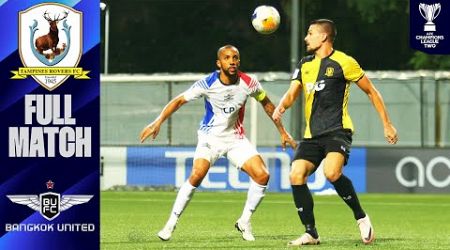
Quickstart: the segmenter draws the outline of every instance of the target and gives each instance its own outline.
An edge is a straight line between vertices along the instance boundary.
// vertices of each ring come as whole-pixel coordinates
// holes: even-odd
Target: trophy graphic
[[[441,8],[441,7],[440,3],[436,3],[431,5],[420,3],[419,6],[419,11],[424,19],[427,21],[424,26],[424,31],[436,31],[436,27],[434,23],[432,21],[439,15]]]

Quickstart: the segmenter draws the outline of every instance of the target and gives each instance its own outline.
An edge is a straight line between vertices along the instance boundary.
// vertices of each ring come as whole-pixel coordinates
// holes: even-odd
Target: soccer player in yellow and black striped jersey
[[[307,177],[313,173],[324,158],[324,174],[347,205],[352,209],[359,228],[362,240],[366,245],[374,241],[374,231],[368,216],[362,209],[351,181],[342,172],[343,167],[347,162],[352,141],[353,125],[348,112],[348,100],[350,83],[355,82],[362,91],[366,93],[379,115],[384,127],[384,134],[389,144],[395,144],[398,139],[397,132],[390,120],[381,95],[367,77],[355,59],[342,52],[333,49],[333,43],[337,33],[334,23],[327,19],[319,19],[311,22],[305,40],[307,50],[311,55],[303,57],[293,75],[290,87],[281,100],[273,115],[274,120],[280,120],[283,114],[294,102],[303,89],[305,104],[304,110],[306,123],[304,137],[296,151],[292,164],[290,176],[294,201],[301,221],[307,231],[297,239],[289,242],[288,246],[311,245],[320,244],[320,239],[316,229],[313,209],[314,203],[307,185]]]

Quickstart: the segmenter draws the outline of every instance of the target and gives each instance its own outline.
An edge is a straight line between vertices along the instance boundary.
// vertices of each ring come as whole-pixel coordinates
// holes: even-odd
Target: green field
[[[297,237],[303,232],[290,194],[268,193],[252,219],[253,230],[256,238],[256,242],[245,242],[234,228],[235,221],[240,215],[247,193],[197,192],[181,218],[171,240],[166,242],[161,241],[155,235],[164,225],[176,196],[176,192],[150,192],[102,192],[101,203],[101,249],[287,249],[286,243]],[[350,210],[337,196],[315,196],[315,206],[316,222],[321,239],[321,245],[306,247],[310,249],[357,249],[361,248],[382,249],[450,249],[450,195],[410,195],[366,194],[360,196],[364,209],[369,213],[375,230],[376,240],[374,244],[367,246],[361,243],[357,226]]]

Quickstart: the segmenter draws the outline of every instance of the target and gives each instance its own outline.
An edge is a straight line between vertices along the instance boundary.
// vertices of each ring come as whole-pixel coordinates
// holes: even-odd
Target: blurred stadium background
[[[215,69],[216,49],[225,44],[234,44],[241,51],[241,70],[257,76],[275,104],[289,86],[290,72],[304,52],[303,38],[309,21],[318,18],[328,18],[336,21],[338,32],[335,48],[355,57],[382,94],[392,120],[399,132],[400,140],[397,146],[388,146],[384,139],[382,125],[367,96],[355,86],[351,88],[349,110],[356,129],[351,157],[345,172],[352,180],[363,201],[367,200],[373,204],[368,206],[382,221],[383,208],[404,210],[405,222],[401,225],[411,236],[405,236],[405,231],[393,232],[394,236],[385,235],[385,241],[378,246],[387,249],[450,249],[450,227],[439,227],[432,233],[419,236],[421,227],[408,232],[408,227],[422,215],[408,212],[433,207],[440,211],[448,211],[450,187],[450,60],[448,56],[430,55],[411,50],[409,46],[409,0],[369,0],[365,1],[351,0],[218,1],[196,0],[105,0],[102,10],[103,72],[101,79],[101,189],[105,191],[102,196],[102,248],[108,249],[187,248],[206,247],[188,234],[189,241],[179,245],[165,245],[154,241],[153,236],[163,224],[175,195],[174,191],[158,192],[148,190],[172,190],[180,185],[189,174],[196,143],[196,132],[203,113],[203,101],[196,101],[184,106],[165,123],[157,139],[153,142],[139,143],[138,136],[141,129],[156,117],[167,102],[187,88],[194,82]],[[282,151],[279,146],[278,133],[257,102],[249,101],[244,122],[247,136],[257,145],[271,172],[269,191],[283,193],[276,195],[288,209],[292,208],[288,178],[289,166],[292,150]],[[214,192],[228,190],[245,191],[248,186],[248,178],[239,172],[224,159],[220,159],[201,185],[202,190]],[[264,36],[256,33],[251,26],[250,17],[254,8],[262,4],[273,5],[281,14],[282,24],[275,34]],[[283,123],[296,139],[301,139],[303,127],[301,102],[284,117]],[[309,187],[317,194],[328,193],[332,187],[319,171],[309,179]],[[267,248],[280,249],[295,232],[297,225],[289,225],[290,232],[280,236],[283,241],[278,245],[278,239],[270,237],[271,230],[267,229]],[[238,193],[229,199],[236,199],[237,212],[241,209],[246,193]],[[346,209],[336,198],[332,198],[329,214],[337,207]],[[188,208],[186,215],[190,220],[202,215]],[[433,227],[435,220],[423,217],[419,223]],[[433,235],[440,235],[427,247],[418,243],[428,240]],[[244,247],[233,241],[215,247]],[[201,199],[209,194],[199,194],[199,204],[194,198],[192,206],[203,206]],[[196,223],[201,230],[209,231],[215,227]],[[296,221],[294,209],[291,217],[280,219],[285,222]],[[403,237],[414,240],[404,248],[405,241],[394,241]],[[274,204],[266,206],[267,213],[258,215],[261,222]],[[339,238],[339,228],[329,229]],[[272,209],[284,214],[284,206]],[[330,204],[328,198],[322,198],[325,207]],[[220,213],[220,202],[212,213]],[[395,200],[408,201],[405,205],[397,204]],[[418,197],[413,193],[428,193]],[[262,244],[251,248],[265,248]],[[332,250],[338,248],[324,245]]]

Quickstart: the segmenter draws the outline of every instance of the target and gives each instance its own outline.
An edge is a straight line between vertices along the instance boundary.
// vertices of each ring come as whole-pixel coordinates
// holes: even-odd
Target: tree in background
[[[214,69],[215,50],[223,44],[233,44],[240,48],[243,70],[252,72],[271,71],[290,71],[290,34],[291,10],[292,0],[266,0],[249,1],[233,0],[223,1],[215,0],[105,0],[109,7],[111,16],[109,62],[111,73],[200,72],[208,72]],[[413,50],[409,47],[409,0],[403,0],[299,0],[304,1],[304,19],[306,23],[300,25],[304,28],[312,19],[327,18],[334,20],[339,28],[335,44],[337,49],[346,51],[356,57],[365,70],[450,69],[450,57],[429,55]],[[255,7],[262,4],[272,5],[278,9],[282,20],[280,28],[273,34],[264,36],[254,31],[250,21],[251,15]],[[304,46],[305,30],[300,35],[299,49]]]
[[[349,7],[354,8],[360,13],[360,17],[370,23],[383,22],[383,16],[388,15],[400,16],[399,13],[405,13],[409,14],[409,0],[403,0],[394,1],[388,0],[379,0],[375,1],[369,0],[347,0]],[[450,70],[450,56],[446,55],[432,55],[419,51],[415,51],[409,59],[407,64],[414,69],[441,70]],[[405,44],[409,44],[409,37],[406,37]],[[397,25],[394,22],[393,25]]]

